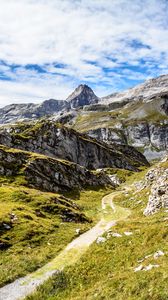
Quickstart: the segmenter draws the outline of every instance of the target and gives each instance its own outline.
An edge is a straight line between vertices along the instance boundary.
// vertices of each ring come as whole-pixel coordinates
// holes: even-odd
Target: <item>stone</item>
[[[124,232],[125,235],[128,236],[132,235],[134,233],[130,232]]]
[[[96,241],[97,245],[98,244],[106,242],[106,238],[102,237],[98,237]]]
[[[11,229],[11,226],[5,223],[3,223],[3,225],[4,229],[9,230]]]
[[[116,174],[112,174],[114,175],[108,175],[110,179],[114,186],[118,186],[122,183],[121,182],[119,178]]]
[[[160,257],[160,256],[164,256],[164,252],[160,250],[156,251],[158,252],[155,252],[153,256],[155,260],[156,259]]]
[[[145,271],[148,271],[154,268],[158,268],[160,266],[156,264],[151,265],[153,264],[150,264],[142,269]]]
[[[11,246],[9,242],[5,241],[1,241],[0,239],[0,250],[3,250],[1,251],[6,250]]]
[[[134,269],[134,272],[137,272],[142,270],[143,269],[143,265],[142,264],[138,266]]]
[[[78,236],[80,233],[80,228],[77,228],[75,231]]]
[[[114,237],[122,237],[122,235],[118,233],[112,233],[110,234]]]

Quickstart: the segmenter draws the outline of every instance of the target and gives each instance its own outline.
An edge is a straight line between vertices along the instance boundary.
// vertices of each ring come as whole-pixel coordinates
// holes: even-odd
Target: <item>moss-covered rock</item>
[[[53,158],[38,154],[28,152],[12,148],[1,146],[0,149],[0,174],[6,176],[15,177],[15,179],[22,180],[22,183],[32,187],[35,187],[44,190],[53,192],[69,190],[76,188],[80,189],[85,186],[95,186],[112,184],[110,180],[102,171],[97,174],[79,165],[72,162],[67,161]]]

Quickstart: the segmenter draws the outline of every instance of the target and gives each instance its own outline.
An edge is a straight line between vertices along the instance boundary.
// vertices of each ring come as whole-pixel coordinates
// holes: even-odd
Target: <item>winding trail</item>
[[[122,220],[126,218],[130,215],[130,210],[121,207],[113,204],[113,198],[125,191],[125,190],[117,192],[114,192],[102,198],[102,216],[100,221],[92,228],[86,232],[82,234],[67,245],[65,249],[61,251],[59,255],[50,262],[45,265],[36,271],[26,276],[16,280],[12,283],[0,288],[0,300],[21,300],[35,291],[35,289],[54,274],[62,270],[67,266],[72,265],[78,261],[79,259],[88,248],[96,239],[107,231],[116,224],[116,221]]]

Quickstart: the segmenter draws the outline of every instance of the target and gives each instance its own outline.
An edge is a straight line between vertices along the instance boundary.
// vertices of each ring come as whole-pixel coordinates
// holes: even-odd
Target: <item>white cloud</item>
[[[6,72],[12,80],[8,81],[4,80],[0,81],[0,106],[6,105],[12,103],[36,102],[40,102],[43,100],[53,98],[53,94],[55,99],[64,99],[71,93],[73,81],[69,81],[69,79],[65,80],[62,76],[54,74],[49,74],[45,73],[40,75],[37,71],[30,70],[26,70],[22,67],[17,69],[15,73]]]
[[[114,67],[118,71],[124,62],[137,67],[140,63],[139,60],[150,61],[151,65],[146,65],[147,69],[147,74],[143,75],[133,71],[129,72],[128,76],[141,79],[152,74],[154,66],[151,62],[155,62],[162,71],[168,69],[168,2],[165,0],[132,0],[83,0],[79,1],[67,0],[0,0],[0,60],[4,61],[8,64],[17,64],[23,66],[14,71],[10,70],[8,66],[0,66],[0,72],[4,72],[6,76],[10,76],[14,81],[0,81],[0,104],[4,105],[6,101],[10,102],[21,98],[34,100],[52,97],[59,98],[63,98],[74,87],[76,83],[87,81],[94,85],[98,82],[97,92],[110,90],[105,88],[105,84],[111,85],[111,89],[115,89],[116,80],[114,80]],[[28,64],[37,64],[42,66],[50,74],[39,74],[34,71],[26,70],[24,66]],[[141,44],[148,45],[149,49],[144,47],[137,48],[132,45],[131,41],[139,41]],[[107,75],[103,68],[111,68],[113,76],[111,78]],[[55,63],[65,65],[65,67],[55,67]],[[121,76],[116,76],[119,81],[124,74],[121,71]]]

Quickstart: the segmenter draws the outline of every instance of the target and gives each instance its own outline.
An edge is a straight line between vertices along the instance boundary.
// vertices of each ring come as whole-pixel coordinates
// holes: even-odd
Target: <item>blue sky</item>
[[[102,96],[134,86],[147,79],[168,73],[168,0],[55,0],[0,0],[0,107],[10,103],[31,102],[38,102],[48,98],[65,99],[78,84],[85,83],[92,87],[98,96]]]

